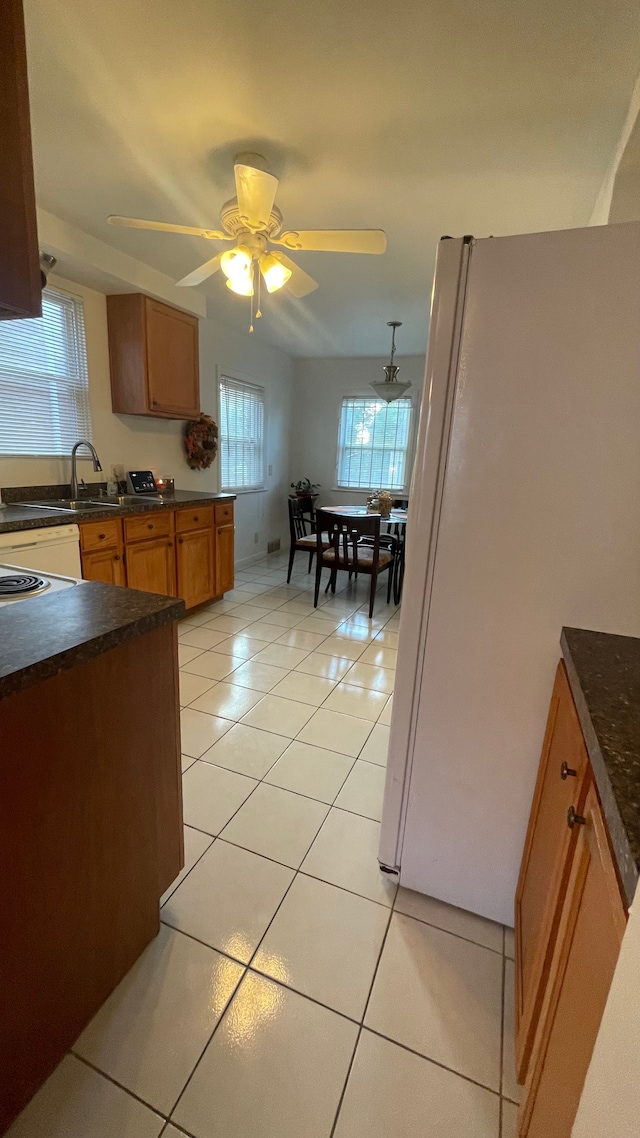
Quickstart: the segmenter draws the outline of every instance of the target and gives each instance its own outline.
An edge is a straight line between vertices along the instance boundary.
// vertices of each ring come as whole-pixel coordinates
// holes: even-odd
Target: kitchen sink
[[[32,508],[52,510],[58,512],[78,512],[93,511],[106,508],[116,508],[123,503],[116,501],[110,501],[104,500],[100,501],[83,499],[79,500],[67,499],[52,500],[51,499],[44,501],[33,501],[16,503],[16,505]]]
[[[139,506],[143,504],[162,505],[164,501],[162,498],[153,496],[121,495],[90,500],[96,505],[119,506],[129,506],[134,505]]]

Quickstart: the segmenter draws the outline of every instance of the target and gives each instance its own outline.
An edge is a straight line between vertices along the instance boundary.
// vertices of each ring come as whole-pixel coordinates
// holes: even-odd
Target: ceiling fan
[[[110,224],[157,231],[198,235],[214,241],[234,242],[234,247],[217,254],[176,283],[181,286],[197,286],[221,269],[227,279],[227,287],[239,295],[253,297],[255,291],[259,291],[261,278],[270,294],[286,285],[293,296],[301,298],[318,288],[318,283],[283,252],[271,249],[272,244],[293,251],[314,251],[383,254],[386,249],[386,234],[380,229],[338,230],[283,230],[283,215],[274,203],[279,180],[264,169],[265,160],[257,154],[242,154],[237,156],[234,166],[236,197],[223,204],[220,214],[222,230],[218,230],[112,215],[108,219]]]

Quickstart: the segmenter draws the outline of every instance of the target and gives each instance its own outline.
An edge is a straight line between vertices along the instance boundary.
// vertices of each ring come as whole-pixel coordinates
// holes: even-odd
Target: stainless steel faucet
[[[78,483],[76,467],[77,459],[77,451],[81,446],[85,446],[90,450],[93,461],[93,468],[94,472],[98,472],[102,471],[102,467],[96,451],[93,445],[90,441],[83,439],[79,439],[72,448],[71,457],[71,468],[70,491],[71,499],[76,499],[78,495]]]

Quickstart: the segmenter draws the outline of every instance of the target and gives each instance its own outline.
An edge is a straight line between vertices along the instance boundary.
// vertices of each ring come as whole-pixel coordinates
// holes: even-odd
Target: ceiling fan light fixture
[[[262,275],[268,292],[272,293],[283,287],[291,277],[292,273],[290,269],[280,261],[278,257],[272,253],[265,253],[260,257],[259,264]]]
[[[226,287],[238,295],[250,297],[254,295],[254,289],[252,275],[239,277],[236,279],[227,279],[226,283]]]
[[[220,268],[229,281],[243,285],[245,281],[250,280],[253,257],[250,249],[243,245],[239,245],[230,250],[225,251],[220,258]],[[237,291],[242,295],[251,295],[243,290],[234,288],[233,291]]]
[[[386,376],[384,381],[370,383],[371,388],[375,391],[379,398],[388,403],[400,398],[411,386],[411,382],[401,382],[397,378],[400,367],[394,364],[395,346],[395,330],[403,324],[399,321],[389,321],[388,326],[392,327],[392,340],[390,362],[382,368]]]

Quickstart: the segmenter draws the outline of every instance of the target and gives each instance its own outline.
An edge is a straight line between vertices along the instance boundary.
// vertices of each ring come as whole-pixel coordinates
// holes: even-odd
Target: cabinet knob
[[[98,535],[100,540],[101,540],[105,539],[106,535],[107,534],[101,533]]]
[[[120,555],[116,554],[114,557],[115,562],[120,560]]]
[[[198,515],[194,515],[194,519],[193,519],[196,523],[199,519],[199,517]]]
[[[168,547],[171,548],[173,548],[173,542],[169,541],[168,543]]]
[[[573,806],[570,806],[567,812],[567,824],[572,830],[575,825],[586,825],[586,817],[577,814]]]
[[[183,544],[184,539],[181,536],[178,540],[180,544]]]
[[[151,530],[154,528],[153,523],[148,523],[148,529]]]
[[[569,767],[566,761],[563,761],[560,768],[561,779],[565,780],[569,777],[577,777],[577,771]]]

